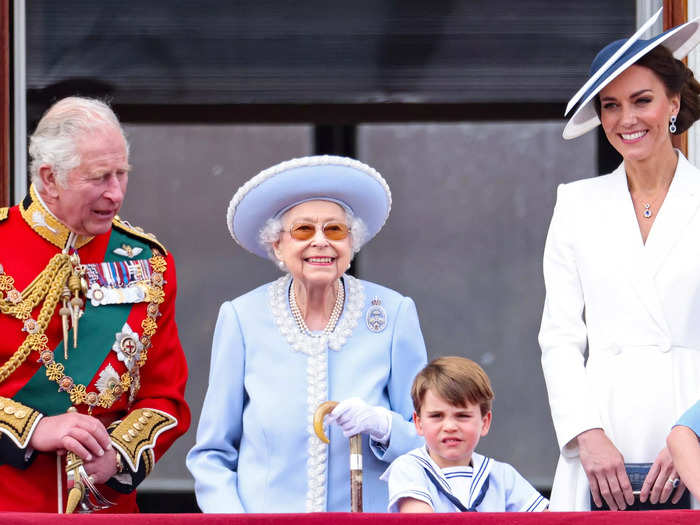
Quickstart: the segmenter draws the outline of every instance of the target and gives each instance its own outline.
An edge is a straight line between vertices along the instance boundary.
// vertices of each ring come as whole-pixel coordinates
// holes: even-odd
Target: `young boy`
[[[511,466],[480,455],[474,452],[480,438],[488,433],[492,419],[491,402],[494,396],[488,376],[478,364],[463,357],[442,357],[431,362],[415,377],[411,392],[414,408],[414,421],[418,434],[424,436],[426,445],[397,458],[381,477],[389,486],[389,512],[447,512],[470,511],[492,512],[511,511],[544,511],[549,503]]]

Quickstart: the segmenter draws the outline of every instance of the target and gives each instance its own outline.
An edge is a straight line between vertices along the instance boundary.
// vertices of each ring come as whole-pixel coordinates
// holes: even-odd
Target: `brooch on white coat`
[[[371,332],[378,333],[384,330],[387,324],[387,315],[385,310],[382,305],[382,302],[376,295],[372,300],[366,314],[366,325]]]

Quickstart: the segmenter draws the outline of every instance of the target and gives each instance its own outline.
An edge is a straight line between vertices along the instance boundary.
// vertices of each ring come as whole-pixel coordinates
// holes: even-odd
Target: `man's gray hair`
[[[269,258],[273,261],[276,261],[278,266],[281,270],[286,271],[282,262],[276,259],[273,249],[273,245],[280,240],[283,230],[281,217],[274,217],[267,220],[261,229],[258,236],[258,242],[265,248]],[[355,216],[351,210],[345,206],[341,205],[346,215],[347,224],[350,231],[351,247],[353,257],[361,248],[367,240],[368,236],[368,231],[364,221],[360,218]]]
[[[81,160],[75,144],[80,136],[106,126],[113,126],[119,130],[126,143],[128,157],[128,143],[118,119],[110,107],[102,100],[80,97],[67,97],[57,102],[43,115],[30,139],[29,148],[30,164],[29,169],[32,181],[38,189],[42,189],[42,183],[38,173],[42,165],[51,166],[61,186],[66,186],[68,173],[81,164]]]

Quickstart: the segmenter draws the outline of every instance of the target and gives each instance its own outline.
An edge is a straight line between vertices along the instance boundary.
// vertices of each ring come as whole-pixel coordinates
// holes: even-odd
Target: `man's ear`
[[[47,165],[42,165],[39,169],[38,175],[42,183],[43,188],[43,192],[49,196],[55,198],[58,196],[58,180],[56,175],[54,171],[51,166]]]

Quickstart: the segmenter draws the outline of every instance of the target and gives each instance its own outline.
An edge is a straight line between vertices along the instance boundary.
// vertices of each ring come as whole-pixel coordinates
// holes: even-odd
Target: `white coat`
[[[628,187],[623,164],[611,174],[560,186],[544,252],[545,303],[539,339],[542,350],[542,362],[556,434],[561,454],[555,475],[550,506],[551,510],[589,510],[589,486],[573,438],[587,429],[602,428],[628,462],[652,462],[665,446],[665,438],[674,423],[700,396],[700,172],[679,153],[677,169],[662,207],[658,211],[647,241],[643,243]]]

